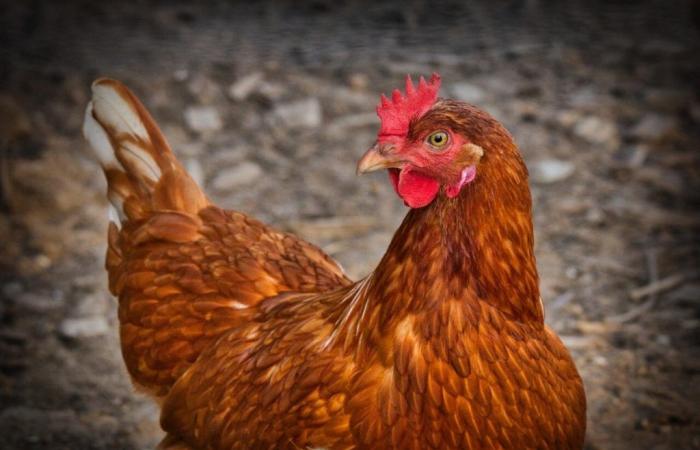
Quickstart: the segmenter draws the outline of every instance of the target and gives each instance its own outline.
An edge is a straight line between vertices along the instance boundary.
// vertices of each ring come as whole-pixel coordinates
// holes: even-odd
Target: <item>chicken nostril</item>
[[[394,152],[395,148],[396,147],[392,144],[379,144],[381,145],[377,145],[377,153],[382,156],[385,156],[390,155]]]

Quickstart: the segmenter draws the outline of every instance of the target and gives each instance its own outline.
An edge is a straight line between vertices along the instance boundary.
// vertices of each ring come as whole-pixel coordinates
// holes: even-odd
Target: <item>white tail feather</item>
[[[195,213],[208,204],[208,200],[176,159],[160,130],[146,109],[131,91],[119,81],[102,78],[92,84],[92,100],[86,108],[83,129],[83,133],[96,155],[108,178],[108,197],[120,220],[143,219],[155,211],[178,211]]]
[[[139,115],[133,108],[112,85],[100,83],[99,79],[92,84],[92,91],[94,108],[95,114],[99,117],[100,121],[110,127],[116,135],[129,134],[134,136],[143,140],[148,140],[149,137],[145,127]]]
[[[102,127],[95,119],[93,115],[93,103],[91,100],[86,107],[82,133],[92,148],[100,163],[105,168],[120,168],[121,166],[117,160],[111,143],[106,132]]]

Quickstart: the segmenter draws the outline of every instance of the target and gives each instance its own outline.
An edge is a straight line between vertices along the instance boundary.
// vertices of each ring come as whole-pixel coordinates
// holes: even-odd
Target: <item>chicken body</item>
[[[394,237],[382,261],[370,276],[353,284],[321,250],[290,235],[275,231],[239,213],[224,211],[212,205],[177,162],[150,116],[125,86],[111,80],[96,81],[84,131],[107,172],[110,200],[119,210],[122,223],[110,225],[107,265],[112,293],[118,296],[123,355],[134,382],[162,401],[161,423],[168,436],[160,446],[175,449],[279,449],[316,448],[341,449],[581,449],[585,427],[585,401],[581,381],[566,348],[544,324],[533,252],[531,205],[526,170],[509,135],[495,120],[465,103],[438,101],[415,128],[454,119],[484,155],[478,178],[453,199],[441,194],[427,206],[411,210]]]

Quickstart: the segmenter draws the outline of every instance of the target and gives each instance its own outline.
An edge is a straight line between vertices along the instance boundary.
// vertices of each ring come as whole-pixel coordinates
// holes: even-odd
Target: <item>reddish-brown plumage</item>
[[[455,155],[453,178],[465,164],[476,166],[477,176],[451,199],[442,190],[428,206],[410,211],[373,274],[352,284],[329,258],[315,247],[292,236],[275,231],[237,212],[226,212],[208,204],[193,212],[176,199],[181,195],[202,201],[205,197],[179,178],[187,176],[173,158],[158,156],[171,166],[155,184],[142,182],[127,170],[107,169],[111,192],[126,192],[132,203],[121,228],[111,224],[107,262],[112,292],[119,296],[122,350],[133,381],[162,399],[162,426],[168,434],[162,448],[219,449],[281,449],[318,448],[341,449],[581,449],[585,427],[585,399],[580,378],[564,345],[544,324],[534,257],[530,198],[526,169],[510,136],[493,118],[467,104],[440,100],[423,116],[412,121],[406,140],[418,141],[435,129],[448,127],[471,145]],[[132,108],[146,123],[153,123],[139,104]],[[115,87],[126,98],[136,102],[121,84]],[[161,148],[168,149],[164,140],[152,139]],[[109,133],[113,143],[124,137]],[[147,132],[160,134],[154,124]],[[98,110],[93,118],[102,123]]]

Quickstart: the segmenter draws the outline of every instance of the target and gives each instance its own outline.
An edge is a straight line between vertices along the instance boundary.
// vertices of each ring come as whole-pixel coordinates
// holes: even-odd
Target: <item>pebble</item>
[[[594,108],[600,104],[600,99],[595,89],[591,86],[585,86],[572,93],[569,100],[571,107],[577,110],[586,109],[590,110]]]
[[[63,320],[59,326],[59,334],[66,338],[74,339],[94,337],[105,334],[109,331],[109,326],[105,318],[100,316],[94,316],[96,317],[70,318]]]
[[[16,297],[16,304],[20,307],[35,312],[46,312],[57,309],[63,305],[63,297],[32,292],[24,292]]]
[[[246,99],[259,88],[264,76],[262,72],[257,71],[246,75],[240,78],[229,87],[228,92],[230,98],[237,101],[241,101]]]
[[[358,114],[354,114],[342,116],[337,118],[330,123],[327,128],[327,131],[331,134],[347,131],[348,129],[357,128],[368,126],[377,126],[379,122],[376,113],[360,113]]]
[[[186,109],[184,115],[187,126],[192,130],[197,132],[219,131],[223,126],[223,122],[216,108],[208,106],[192,106],[187,108]]]
[[[466,82],[460,82],[452,85],[449,90],[452,96],[458,100],[464,101],[473,104],[481,103],[485,99],[486,95],[483,89],[474,84]]]
[[[368,87],[370,82],[369,78],[366,74],[362,73],[356,73],[358,72],[350,74],[348,78],[348,83],[352,89],[359,90],[363,90]]]
[[[72,310],[72,314],[79,317],[98,317],[106,313],[106,307],[109,301],[106,291],[99,290],[95,292],[82,295],[75,304]]]
[[[565,128],[570,128],[574,126],[580,119],[581,115],[579,111],[573,110],[564,110],[558,111],[555,115],[555,119],[558,124]]]
[[[594,207],[589,209],[586,213],[585,217],[586,221],[587,221],[593,225],[602,225],[605,221],[605,214],[600,208]]]
[[[671,344],[671,337],[665,334],[658,334],[656,338],[656,343],[662,346],[670,346]]]
[[[277,83],[262,81],[260,85],[256,91],[265,97],[273,101],[277,101],[285,95],[286,89],[284,85]]]
[[[533,181],[538,183],[547,184],[554,183],[565,179],[571,176],[575,169],[574,164],[568,161],[553,159],[544,159],[531,164],[530,169],[530,173]]]
[[[209,78],[202,75],[197,75],[190,80],[187,84],[188,91],[202,103],[211,103],[222,97],[222,91],[218,84]]]
[[[197,158],[186,158],[183,162],[185,169],[187,172],[198,186],[202,186],[204,181],[204,171],[201,164]]]
[[[573,130],[575,135],[593,144],[602,144],[613,145],[617,143],[618,139],[618,134],[617,129],[614,123],[595,116],[588,116],[585,117],[575,124]]]
[[[245,161],[237,165],[223,170],[215,176],[211,182],[212,188],[218,191],[229,191],[241,186],[251,183],[259,178],[263,173],[262,168],[256,163],[248,161]]]
[[[314,128],[321,125],[322,117],[321,106],[319,100],[313,96],[305,99],[287,103],[279,104],[273,109],[272,116],[274,120],[289,128]]]
[[[604,356],[600,355],[597,355],[592,358],[593,363],[600,366],[606,366],[608,365],[608,361],[607,360]]]
[[[176,70],[173,72],[173,77],[176,81],[181,82],[186,81],[189,77],[189,71],[185,68],[181,68]]]
[[[661,139],[671,134],[676,128],[675,120],[670,117],[652,113],[650,113],[643,116],[641,120],[632,128],[631,132],[633,136],[641,140],[652,141]]]

